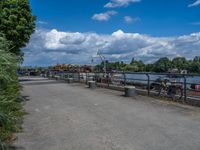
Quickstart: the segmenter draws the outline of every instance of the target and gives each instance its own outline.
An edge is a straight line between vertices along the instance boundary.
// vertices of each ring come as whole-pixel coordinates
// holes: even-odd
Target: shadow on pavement
[[[25,150],[25,148],[21,146],[9,146],[9,150]]]
[[[37,82],[31,82],[21,83],[21,85],[40,85],[53,84],[60,84],[65,82],[53,81],[43,82],[39,82],[35,81]]]
[[[20,82],[34,81],[44,81],[49,80],[44,78],[39,79],[29,78],[20,78],[19,81]]]

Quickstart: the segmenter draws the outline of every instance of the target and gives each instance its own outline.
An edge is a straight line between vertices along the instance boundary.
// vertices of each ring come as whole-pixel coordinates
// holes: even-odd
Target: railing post
[[[86,83],[84,84],[87,84],[88,77],[88,73],[86,71]]]
[[[108,84],[107,82],[109,88],[109,73],[107,73],[107,77],[106,75],[107,80]]]
[[[125,72],[123,72],[124,80],[124,86],[126,86],[126,76]]]
[[[80,72],[78,72],[78,81],[80,84]]]
[[[148,86],[147,84],[148,88],[147,86],[148,94],[149,96],[150,94],[150,75],[148,74],[146,74],[148,79],[148,84],[147,82]]]
[[[94,77],[93,79],[96,83],[96,77],[97,77],[95,72],[94,73]]]
[[[99,77],[97,72],[96,74],[95,72],[95,79],[96,85],[97,85]]]
[[[102,86],[104,75],[104,73],[102,77],[100,73],[101,86],[104,87]]]
[[[184,102],[186,102],[187,98],[187,79],[185,75],[184,77]]]

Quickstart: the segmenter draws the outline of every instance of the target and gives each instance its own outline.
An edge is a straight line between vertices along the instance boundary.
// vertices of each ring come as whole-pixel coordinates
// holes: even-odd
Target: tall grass
[[[20,103],[20,89],[17,76],[16,73],[19,63],[18,57],[9,52],[9,44],[6,40],[2,34],[0,34],[0,149],[6,149],[4,143],[12,139],[12,133],[15,132],[19,131],[19,127],[18,124],[19,120],[23,115],[22,107]]]

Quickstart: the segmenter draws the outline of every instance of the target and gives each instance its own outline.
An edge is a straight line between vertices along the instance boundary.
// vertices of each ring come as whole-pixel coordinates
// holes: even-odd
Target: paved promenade
[[[23,86],[23,95],[28,96],[28,100],[24,106],[28,114],[25,116],[23,126],[23,132],[18,134],[18,139],[14,144],[18,150],[200,150],[200,108],[182,105],[169,102],[161,101],[151,98],[143,96],[138,96],[135,98],[124,98],[122,92],[99,88],[97,89],[91,90],[83,84],[69,84],[41,78],[26,78],[29,80],[21,82]]]

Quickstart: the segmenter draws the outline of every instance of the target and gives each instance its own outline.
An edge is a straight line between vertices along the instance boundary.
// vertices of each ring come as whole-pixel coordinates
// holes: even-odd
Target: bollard
[[[94,89],[96,86],[96,82],[94,81],[88,81],[89,88]]]
[[[86,84],[90,85],[88,84],[90,83],[88,82],[93,81],[93,77],[88,77],[87,80]]]
[[[67,78],[67,83],[73,83],[73,78]]]
[[[125,86],[125,97],[134,97],[136,94],[136,88],[133,86]]]
[[[58,77],[60,76],[56,75],[53,77],[57,80],[60,78]]]
[[[91,77],[88,77],[88,81],[93,81],[93,77],[89,76]]]

